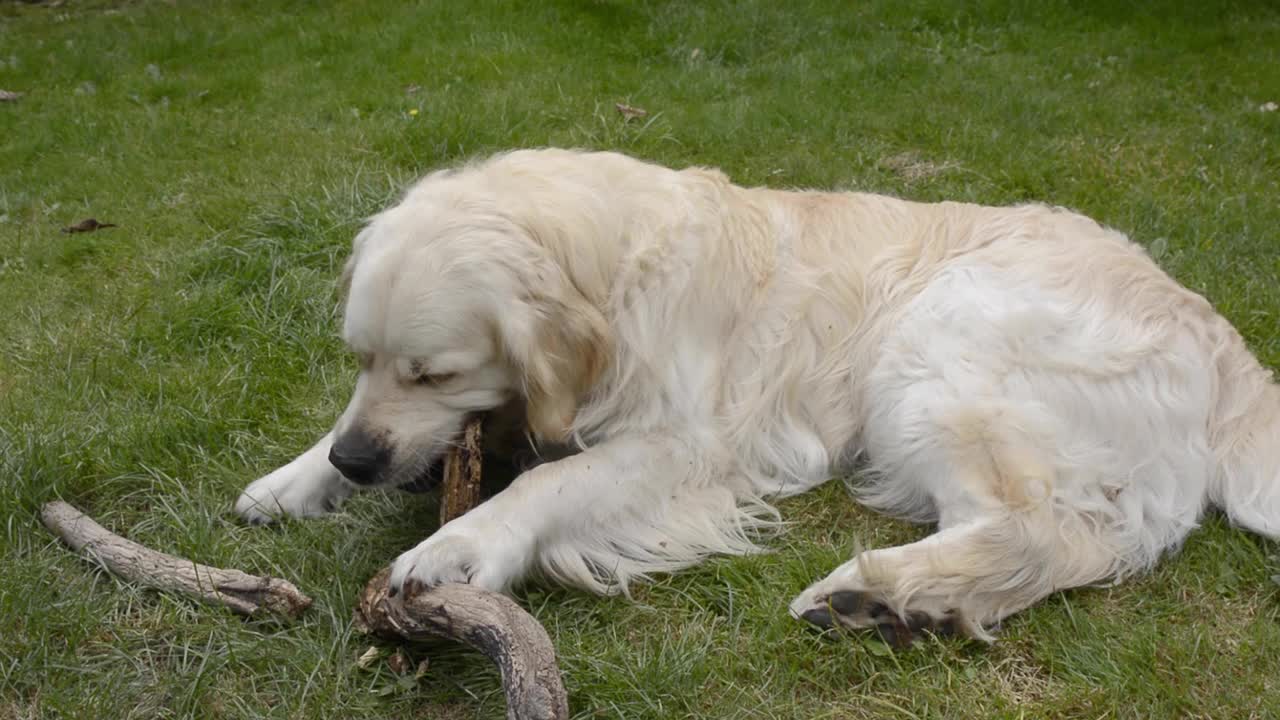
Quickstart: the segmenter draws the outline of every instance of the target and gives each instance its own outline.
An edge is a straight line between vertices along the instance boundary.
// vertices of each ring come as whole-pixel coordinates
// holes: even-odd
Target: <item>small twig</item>
[[[153,588],[185,594],[199,599],[220,603],[241,614],[258,615],[267,612],[295,618],[312,605],[312,600],[287,581],[276,578],[254,576],[237,570],[214,568],[153,550],[114,534],[68,503],[56,501],[45,504],[41,513],[42,522],[72,548],[94,558],[120,577]]]
[[[464,514],[479,504],[481,500],[482,460],[482,418],[477,416],[467,422],[461,442],[451,448],[445,461],[440,503],[440,524],[443,525]]]
[[[619,102],[615,104],[615,108],[623,118],[624,122],[629,122],[634,119],[642,118],[648,115],[648,111],[642,108],[629,105],[624,103]]]
[[[442,637],[463,643],[485,654],[499,667],[506,696],[508,720],[561,720],[569,717],[567,698],[551,640],[542,625],[507,596],[463,584],[448,584],[393,599],[388,596],[389,567],[372,577],[362,594],[355,615],[356,628],[388,639],[417,640],[432,637]]]
[[[113,223],[103,223],[94,218],[88,218],[73,225],[67,226],[62,229],[63,233],[71,234],[76,233],[93,232],[97,230],[108,228],[114,228],[118,226]]]

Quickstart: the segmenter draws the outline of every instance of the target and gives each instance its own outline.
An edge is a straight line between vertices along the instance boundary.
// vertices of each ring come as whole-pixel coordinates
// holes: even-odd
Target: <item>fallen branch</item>
[[[45,504],[41,513],[42,522],[72,548],[94,558],[118,576],[145,586],[179,593],[224,605],[241,614],[256,615],[271,613],[294,619],[311,605],[312,600],[287,581],[276,578],[254,576],[237,570],[210,567],[150,549],[112,533],[67,502],[55,501]]]
[[[463,584],[448,584],[417,592],[402,593],[393,601],[389,596],[389,567],[369,580],[354,615],[357,629],[391,640],[407,640],[440,637],[458,641],[484,653],[499,667],[507,700],[507,717],[511,720],[560,720],[568,717],[567,695],[564,689],[553,646],[545,629],[515,602],[504,595]],[[442,525],[468,512],[481,502],[482,422],[478,416],[467,423],[460,443],[452,448],[445,461],[440,504]]]
[[[362,594],[355,615],[357,629],[388,639],[411,640],[441,637],[461,642],[483,653],[499,667],[507,701],[507,719],[512,720],[561,720],[569,717],[567,700],[553,646],[547,632],[537,620],[507,596],[463,584],[447,584],[408,595],[402,593],[394,600],[388,596],[389,567],[372,577]]]

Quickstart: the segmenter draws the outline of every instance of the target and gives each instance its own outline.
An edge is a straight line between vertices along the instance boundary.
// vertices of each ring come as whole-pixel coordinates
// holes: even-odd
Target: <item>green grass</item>
[[[267,529],[242,527],[228,511],[240,487],[311,443],[331,423],[349,391],[355,366],[336,339],[334,278],[361,217],[388,202],[405,182],[429,168],[495,149],[546,144],[618,149],[668,164],[716,164],[742,183],[853,188],[913,197],[1004,203],[1035,199],[1077,208],[1148,243],[1169,272],[1216,303],[1268,365],[1280,366],[1280,117],[1259,107],[1280,98],[1280,9],[1270,2],[945,0],[839,2],[379,2],[68,2],[56,7],[0,4],[0,88],[26,94],[0,106],[0,673],[0,718],[501,717],[495,671],[480,657],[451,646],[412,649],[432,663],[421,683],[399,682],[383,664],[361,671],[355,660],[371,643],[353,632],[349,616],[362,580],[433,528],[433,499],[392,493],[361,496],[334,518]],[[935,640],[896,655],[866,637],[825,640],[785,617],[785,602],[859,546],[885,546],[925,532],[857,509],[834,485],[783,505],[795,528],[770,556],[716,560],[642,589],[633,602],[534,587],[520,596],[554,637],[576,717],[677,718],[1260,718],[1280,715],[1280,604],[1276,545],[1230,528],[1216,516],[1152,576],[1115,588],[1068,591],[1009,621],[992,648]],[[312,613],[292,626],[252,620],[127,585],[95,569],[53,541],[35,519],[41,502],[64,497],[136,540],[209,563],[289,577],[318,599]],[[61,235],[59,227],[92,216],[121,226],[93,234]],[[614,102],[647,108],[648,118],[624,123]]]

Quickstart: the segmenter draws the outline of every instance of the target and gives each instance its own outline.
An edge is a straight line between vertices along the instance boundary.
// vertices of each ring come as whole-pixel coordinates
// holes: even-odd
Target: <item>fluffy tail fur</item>
[[[1219,385],[1215,416],[1210,421],[1210,440],[1218,461],[1218,472],[1209,489],[1209,500],[1225,512],[1233,523],[1268,537],[1280,539],[1280,386],[1275,383],[1270,371],[1260,365],[1244,347],[1244,343],[1237,335],[1234,339],[1237,346],[1221,353],[1219,357]]]

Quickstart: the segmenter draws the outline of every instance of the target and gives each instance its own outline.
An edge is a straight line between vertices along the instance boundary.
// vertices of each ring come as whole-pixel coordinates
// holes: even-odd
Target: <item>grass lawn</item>
[[[239,489],[316,440],[346,401],[356,366],[337,341],[334,280],[358,224],[419,172],[482,152],[544,144],[617,149],[666,163],[719,165],[741,183],[866,189],[910,197],[1004,203],[1037,200],[1073,207],[1139,238],[1174,276],[1214,301],[1270,367],[1280,367],[1280,113],[1263,107],[1280,99],[1280,7],[1271,2],[946,0],[639,2],[78,2],[0,5],[0,89],[25,93],[0,112],[0,718],[500,718],[497,674],[482,657],[451,646],[413,650],[431,664],[420,683],[400,682],[383,663],[362,671],[355,660],[371,644],[350,627],[352,604],[366,577],[434,528],[434,499],[397,493],[361,495],[330,519],[249,529],[229,513]],[[859,510],[836,484],[782,505],[795,529],[765,557],[719,559],[641,589],[633,602],[536,587],[519,595],[554,638],[578,718],[1259,718],[1280,716],[1280,564],[1277,545],[1231,528],[1215,516],[1152,576],[1122,586],[1062,593],[1007,622],[994,647],[934,639],[897,654],[865,636],[825,640],[785,615],[788,600],[859,547],[917,538],[925,531]],[[296,625],[257,621],[132,587],[94,569],[53,541],[35,519],[40,503],[61,496],[138,541],[213,564],[290,577],[318,601]],[[89,216],[120,227],[67,235],[59,229]],[[624,122],[616,101],[647,109],[647,117]]]

